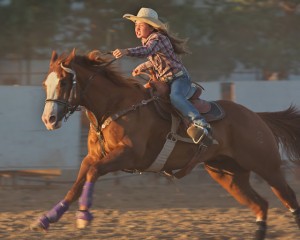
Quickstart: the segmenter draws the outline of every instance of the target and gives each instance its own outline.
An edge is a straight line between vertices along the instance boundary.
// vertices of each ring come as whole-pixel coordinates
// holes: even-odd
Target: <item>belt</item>
[[[168,83],[170,83],[176,78],[184,75],[184,73],[181,69],[181,71],[179,71],[171,76],[165,77],[160,78],[161,81]]]

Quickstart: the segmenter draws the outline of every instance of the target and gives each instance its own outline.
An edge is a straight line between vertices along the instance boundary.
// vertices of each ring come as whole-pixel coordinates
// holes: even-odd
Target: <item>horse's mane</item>
[[[116,68],[113,64],[110,64],[110,60],[104,57],[106,55],[97,50],[95,50],[90,52],[86,55],[76,55],[74,61],[75,59],[75,63],[88,68],[96,73],[101,73],[112,82],[117,85],[119,86],[128,87],[133,87],[137,88],[142,89],[144,88],[141,83],[137,80],[136,79],[123,76]]]

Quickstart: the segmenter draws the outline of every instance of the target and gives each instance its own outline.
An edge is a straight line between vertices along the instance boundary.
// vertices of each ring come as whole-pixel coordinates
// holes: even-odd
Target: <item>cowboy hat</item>
[[[167,30],[167,29],[166,25],[161,22],[158,18],[158,16],[157,12],[150,8],[141,8],[138,13],[137,16],[131,14],[127,14],[123,15],[123,18],[133,21],[133,22],[140,21],[144,22],[148,24],[157,29]]]

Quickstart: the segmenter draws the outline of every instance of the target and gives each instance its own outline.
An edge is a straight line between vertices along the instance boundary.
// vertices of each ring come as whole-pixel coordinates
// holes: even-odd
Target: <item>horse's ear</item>
[[[66,66],[67,65],[71,65],[70,64],[75,57],[76,55],[76,50],[75,47],[65,61]]]
[[[71,55],[72,54],[75,58],[76,52],[76,48],[73,48]]]
[[[52,57],[51,55],[50,65],[51,65],[56,61],[58,56],[56,52],[57,51],[52,51]]]

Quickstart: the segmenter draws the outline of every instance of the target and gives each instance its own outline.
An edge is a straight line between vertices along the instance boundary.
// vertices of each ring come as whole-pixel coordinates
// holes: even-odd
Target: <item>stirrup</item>
[[[195,126],[200,128],[205,129],[209,132],[207,133],[211,132],[211,126],[208,122],[207,123],[205,119],[200,119],[200,122],[198,119],[198,121],[193,123],[194,126],[195,124]]]
[[[210,138],[209,130],[203,127],[193,124],[187,129],[187,133],[191,138],[195,144],[199,144],[204,138],[204,137],[208,136]]]

